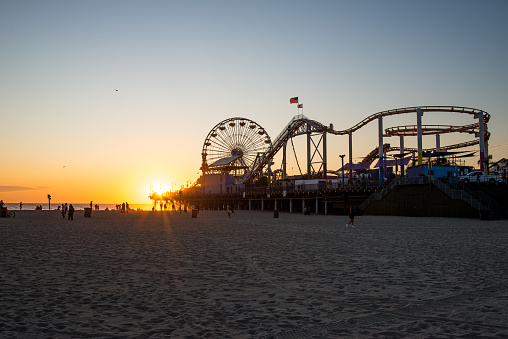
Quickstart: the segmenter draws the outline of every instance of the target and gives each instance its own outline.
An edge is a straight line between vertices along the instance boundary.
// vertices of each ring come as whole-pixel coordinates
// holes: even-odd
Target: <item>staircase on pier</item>
[[[365,209],[375,201],[382,201],[396,186],[419,185],[423,185],[435,187],[440,191],[453,200],[460,200],[464,202],[479,213],[480,217],[504,218],[508,218],[508,209],[485,193],[480,191],[472,191],[467,187],[461,184],[449,184],[439,179],[434,178],[430,178],[430,183],[428,177],[421,177],[417,178],[397,178],[384,187],[382,191],[374,193],[366,200],[361,204],[359,208],[362,213]]]

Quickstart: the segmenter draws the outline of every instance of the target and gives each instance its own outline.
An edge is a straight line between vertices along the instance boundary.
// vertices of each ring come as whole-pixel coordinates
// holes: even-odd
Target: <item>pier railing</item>
[[[448,196],[453,199],[459,199],[464,201],[476,210],[480,211],[489,210],[488,206],[483,205],[481,201],[478,200],[474,197],[468,192],[464,189],[454,189],[444,182],[438,179],[433,179],[432,182],[434,185]]]
[[[360,205],[360,211],[364,211],[372,202],[381,200],[398,185],[427,185],[431,183],[452,199],[458,199],[463,201],[476,210],[480,212],[485,211],[489,211],[491,216],[506,217],[508,216],[508,208],[502,205],[483,192],[479,191],[474,192],[464,185],[460,184],[451,185],[440,179],[433,178],[429,179],[428,177],[419,177],[417,178],[396,178],[380,192],[377,192],[372,195]]]
[[[342,190],[349,191],[347,190],[368,189],[366,188],[373,189],[378,188],[377,184],[373,185],[359,184],[353,184],[345,183],[344,185],[340,182],[325,182],[327,183],[313,184],[305,184],[297,185],[289,184],[285,186],[281,185],[264,187],[246,187],[244,190],[246,194],[253,194],[276,193],[280,193],[286,191],[287,193],[294,192],[306,192],[330,190]]]
[[[491,213],[491,215],[495,216],[504,217],[508,217],[508,208],[498,202],[487,194],[481,191],[473,191],[467,186],[461,183],[458,183],[451,186],[457,189],[463,190],[482,203],[482,205],[488,209]]]

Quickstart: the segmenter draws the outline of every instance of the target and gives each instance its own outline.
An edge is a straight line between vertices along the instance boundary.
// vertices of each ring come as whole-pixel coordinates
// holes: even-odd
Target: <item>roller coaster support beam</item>
[[[311,126],[309,125],[307,125],[307,179],[311,179],[311,160]]]
[[[402,135],[399,136],[400,140],[399,145],[400,150],[401,158],[402,159],[404,152],[404,136]],[[401,177],[404,177],[404,165],[401,164]]]
[[[267,173],[268,181],[267,185],[270,186],[271,186],[271,160],[269,160],[267,166]]]
[[[352,165],[353,161],[353,157],[352,153],[353,145],[352,147],[353,143],[352,132],[349,132],[349,164]],[[352,178],[352,169],[350,168],[349,173],[349,177],[351,181]]]
[[[480,169],[481,171],[485,171],[484,165],[485,157],[485,129],[483,112],[481,110],[478,114],[479,124],[479,133],[480,153]]]
[[[379,139],[379,162],[382,166],[379,166],[379,185],[382,187],[384,184],[384,169],[382,165],[383,163],[383,132],[384,134],[383,128],[383,124],[382,117],[380,114],[378,117],[378,125],[379,131],[378,129]]]
[[[440,142],[440,135],[439,133],[435,135],[436,139],[436,152],[440,152],[441,151]],[[443,158],[438,156],[437,159]]]
[[[342,164],[342,168],[341,166],[342,172],[342,188],[343,190],[345,185],[344,180],[344,159],[345,155],[339,155],[340,159],[341,157]]]
[[[423,163],[423,143],[422,138],[423,140],[422,134],[423,136],[422,127],[422,117],[423,113],[421,108],[419,106],[416,110],[416,126],[418,142],[418,165],[422,165]]]
[[[282,148],[283,150],[283,154],[282,167],[283,165],[282,172],[283,186],[287,185],[286,184],[286,179],[287,175],[286,168],[286,146],[287,142],[285,141],[284,140]]]
[[[327,133],[324,129],[323,134],[323,154],[322,158],[323,170],[323,179],[327,179],[327,148],[326,137]]]
[[[489,139],[485,140],[485,144],[484,147],[485,151],[484,152],[484,156],[486,160],[485,166],[484,170],[488,172],[490,164],[489,165],[488,151],[488,147],[489,141],[487,140]],[[487,127],[486,125],[485,127]]]

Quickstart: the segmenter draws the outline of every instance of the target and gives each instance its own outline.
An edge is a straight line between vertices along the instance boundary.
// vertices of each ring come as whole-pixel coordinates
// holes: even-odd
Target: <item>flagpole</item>
[[[292,104],[296,103],[297,105],[297,116],[299,116],[300,115],[300,108],[302,108],[302,112],[301,114],[302,116],[303,114],[303,104],[299,104],[299,98],[297,97],[292,97],[290,100],[290,104]]]

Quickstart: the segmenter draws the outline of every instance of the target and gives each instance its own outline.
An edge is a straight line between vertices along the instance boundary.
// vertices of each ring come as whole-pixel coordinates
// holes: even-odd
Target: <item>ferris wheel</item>
[[[251,168],[258,156],[266,151],[271,146],[271,139],[264,129],[258,124],[251,120],[239,117],[224,120],[216,125],[208,134],[205,140],[202,151],[202,165],[201,170],[205,173],[232,173],[235,175],[243,175],[245,171]]]

